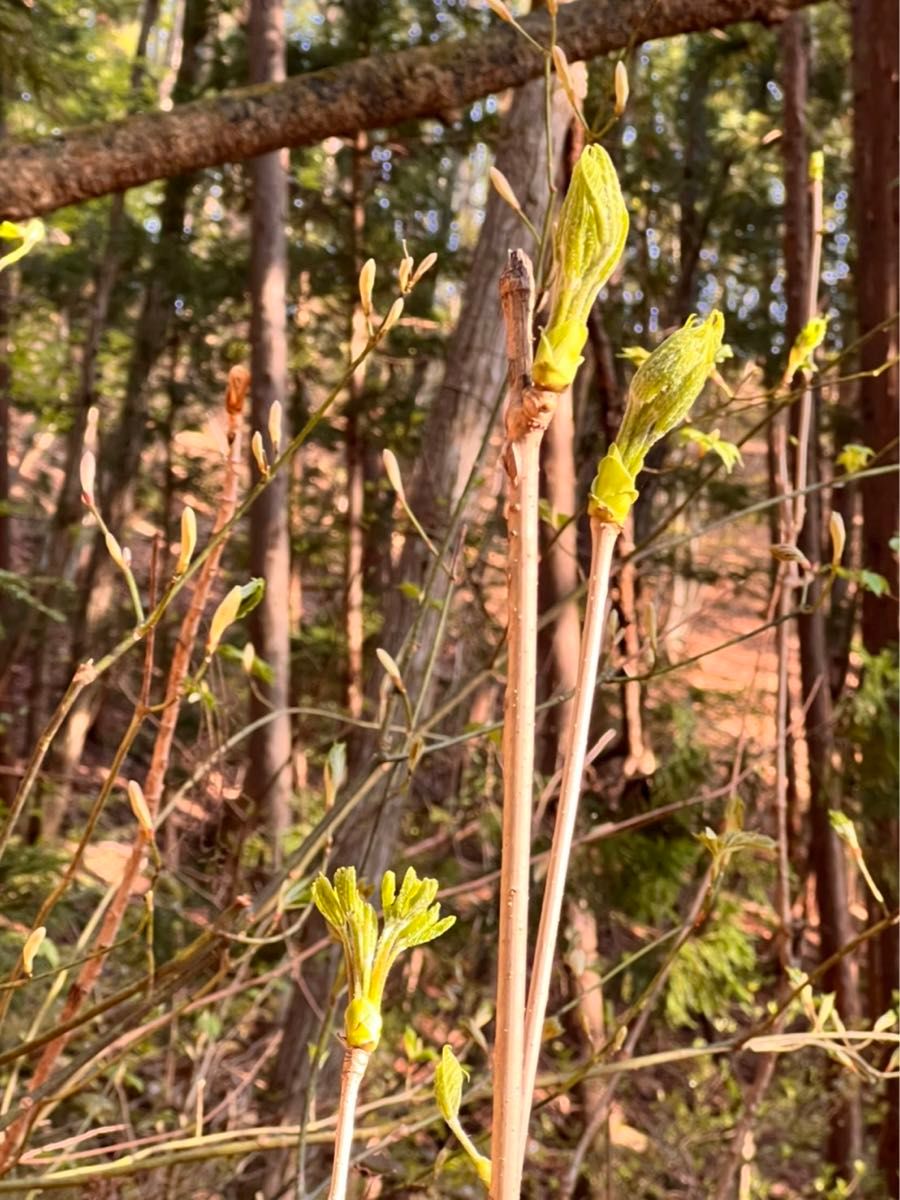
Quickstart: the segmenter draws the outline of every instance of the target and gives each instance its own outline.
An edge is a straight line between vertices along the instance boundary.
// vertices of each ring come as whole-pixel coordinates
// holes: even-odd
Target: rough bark
[[[251,722],[272,710],[282,710],[282,715],[260,727],[250,738],[247,791],[266,821],[275,859],[279,859],[279,844],[291,817],[291,725],[287,710],[290,690],[290,620],[287,599],[290,589],[290,547],[288,523],[288,474],[281,471],[250,511],[251,573],[266,580],[265,597],[253,614],[252,634],[257,653],[272,667],[272,681],[257,686],[251,698]],[[262,431],[270,458],[274,453],[268,435],[269,412],[276,401],[286,415],[287,365],[287,245],[285,228],[288,188],[286,152],[277,151],[255,158],[250,167],[252,185],[250,289],[251,293],[251,376],[253,429]],[[248,32],[250,76],[255,83],[285,79],[284,9],[282,0],[252,0]]]
[[[893,0],[854,0],[852,7],[854,105],[854,198],[857,239],[857,311],[859,336],[863,338],[859,366],[863,372],[877,368],[898,354],[898,190],[897,185],[898,107],[898,9]],[[873,655],[898,643],[897,567],[888,542],[898,528],[898,497],[895,477],[889,476],[862,482],[863,565],[884,575],[891,583],[890,597],[863,596],[862,632],[865,648]],[[891,443],[897,432],[900,373],[896,362],[879,376],[860,379],[860,402],[864,442],[878,452]],[[888,1085],[888,1105],[878,1152],[890,1196],[900,1196],[898,1128],[900,1124],[900,1088],[895,1080]],[[896,932],[885,933],[874,953],[878,961],[879,993],[869,996],[871,1017],[886,1009],[900,972]],[[898,825],[895,816],[879,816],[870,823],[871,844],[883,847],[885,870],[879,876],[889,885],[884,894],[889,905],[896,908],[897,896],[894,887]],[[898,461],[896,443],[881,461]]]
[[[442,117],[454,108],[492,92],[519,86],[543,73],[543,58],[508,25],[492,26],[490,31],[438,45],[378,55],[274,84],[260,84],[202,102],[27,142],[9,142],[0,155],[0,216],[18,219],[143,183],[231,161],[239,161],[282,148],[314,144],[328,136],[345,135],[423,117]],[[750,20],[774,23],[809,0],[660,0],[649,6],[642,0],[578,0],[558,12],[558,41],[571,61],[594,57],[643,41]],[[537,12],[521,22],[539,40],[547,44],[549,18]]]

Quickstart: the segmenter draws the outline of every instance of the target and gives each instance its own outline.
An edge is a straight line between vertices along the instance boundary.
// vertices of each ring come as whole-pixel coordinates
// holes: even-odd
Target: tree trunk
[[[360,718],[363,710],[364,573],[363,513],[365,489],[365,445],[363,427],[363,399],[366,368],[364,363],[354,373],[350,381],[346,420],[345,459],[347,478],[347,539],[345,581],[345,631],[347,646],[347,709],[352,718]],[[353,141],[351,180],[351,249],[354,275],[358,273],[363,263],[365,220],[364,183],[362,173],[368,143],[367,134],[360,132]],[[362,352],[367,338],[365,315],[359,303],[354,303],[351,313],[349,351],[351,362]]]
[[[188,177],[171,178],[166,186],[160,211],[161,230],[137,323],[117,431],[108,444],[101,443],[97,466],[101,472],[100,501],[105,520],[119,539],[133,508],[134,488],[144,450],[145,398],[148,378],[164,348],[175,294],[177,276],[184,254],[184,220],[190,185]],[[77,585],[82,602],[72,621],[71,660],[73,667],[91,653],[112,601],[114,573],[102,537],[96,536],[84,575]],[[55,773],[62,779],[57,794],[57,807],[64,812],[67,807],[72,775],[100,702],[92,689],[81,695],[69,718],[65,735],[55,754]],[[182,54],[174,94],[179,101],[184,101],[196,90],[201,63],[199,50],[211,27],[212,15],[209,0],[186,0]]]
[[[857,311],[860,348],[860,400],[864,442],[878,452],[892,443],[897,432],[900,374],[896,361],[875,378],[864,375],[898,356],[898,218],[897,159],[898,133],[898,13],[894,0],[854,0],[852,7],[854,105],[854,197],[857,239]],[[866,650],[873,655],[896,646],[898,634],[897,568],[889,543],[899,527],[896,477],[888,476],[862,481],[863,529],[863,566],[886,576],[891,590],[888,596],[863,595],[862,634]],[[892,1197],[900,1195],[898,1176],[900,1109],[900,1086],[895,1080],[888,1084],[888,1109],[882,1129],[878,1158]],[[889,907],[896,908],[895,872],[898,825],[895,815],[877,815],[871,822],[870,845],[883,848],[885,898]],[[896,933],[887,930],[874,952],[878,959],[882,993],[869,996],[870,1016],[874,1018],[887,1008],[900,971]],[[895,442],[880,461],[897,462],[898,452]]]
[[[285,229],[288,189],[286,152],[278,151],[256,158],[250,166],[252,184],[251,319],[252,428],[262,431],[268,455],[274,454],[267,435],[271,406],[279,402],[286,423],[287,345],[286,313],[287,249]],[[251,628],[256,651],[272,668],[273,681],[259,687],[251,702],[251,722],[270,710],[286,710],[290,699],[290,621],[287,600],[291,589],[288,517],[289,476],[282,471],[250,510],[251,573],[266,580],[265,598],[255,611]],[[291,812],[291,723],[286,711],[251,734],[246,789],[266,821],[276,862],[280,856],[280,841],[289,824]],[[280,81],[285,77],[284,9],[282,0],[252,0],[248,32],[250,73],[252,83]]]

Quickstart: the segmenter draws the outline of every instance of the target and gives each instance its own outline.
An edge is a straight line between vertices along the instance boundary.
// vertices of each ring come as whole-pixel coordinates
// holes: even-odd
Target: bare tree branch
[[[543,73],[543,57],[509,26],[501,24],[490,32],[441,44],[370,57],[278,83],[248,87],[162,112],[146,113],[37,140],[0,142],[0,217],[20,219],[159,179],[227,162],[242,161],[280,148],[315,144],[327,136],[348,135],[417,118],[445,116],[456,107],[493,92],[519,86]],[[558,41],[571,61],[592,58],[640,42],[750,20],[774,23],[813,0],[577,0],[558,12]],[[521,21],[535,39],[549,43],[549,18],[542,12]]]

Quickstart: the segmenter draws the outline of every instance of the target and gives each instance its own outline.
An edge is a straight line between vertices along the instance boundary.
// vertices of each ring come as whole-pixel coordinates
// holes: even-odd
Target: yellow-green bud
[[[625,412],[616,440],[600,463],[591,490],[589,502],[589,513],[621,525],[637,497],[636,478],[652,445],[686,418],[714,367],[724,332],[724,317],[715,310],[701,323],[693,316],[650,355],[637,370],[629,388]]]
[[[724,319],[722,313],[715,309],[705,321],[698,322],[692,315],[683,327],[664,341],[637,370],[629,388],[625,413],[616,441],[626,466],[637,473],[647,452],[654,443],[685,419],[713,369],[724,333]]]
[[[614,166],[607,152],[598,145],[589,145],[583,151],[574,169],[570,185],[558,221],[554,245],[554,282],[550,319],[541,337],[533,368],[533,380],[539,387],[554,391],[562,391],[571,384],[582,361],[581,352],[587,337],[587,320],[593,303],[621,257],[628,230],[629,218]]]
[[[345,1023],[345,1038],[348,1046],[371,1052],[375,1050],[380,1039],[382,1028],[382,1019],[378,1006],[364,997],[359,997],[350,1001],[346,1010]]]
[[[822,151],[814,151],[810,156],[808,174],[809,180],[813,182],[822,181],[824,178],[824,155]]]
[[[827,330],[828,318],[823,316],[817,316],[808,321],[798,334],[790,350],[786,375],[790,378],[799,370],[813,370],[813,354],[823,341]]]
[[[590,491],[588,509],[590,515],[600,516],[605,520],[619,525],[623,524],[639,494],[635,486],[635,475],[626,468],[615,442],[600,463]]]

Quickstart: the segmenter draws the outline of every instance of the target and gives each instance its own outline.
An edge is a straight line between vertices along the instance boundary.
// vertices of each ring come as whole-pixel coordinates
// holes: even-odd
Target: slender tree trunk
[[[262,431],[270,458],[274,452],[268,438],[269,414],[274,403],[279,403],[286,423],[287,345],[286,308],[287,268],[286,216],[287,212],[287,151],[275,151],[252,161],[251,333],[252,421],[254,429]],[[250,510],[251,573],[266,580],[266,594],[254,614],[252,630],[255,649],[273,670],[272,682],[261,687],[251,703],[251,721],[270,709],[285,710],[289,703],[290,675],[290,624],[287,600],[290,592],[290,548],[287,507],[289,492],[288,475],[282,471]],[[291,812],[291,723],[286,712],[251,735],[247,789],[260,814],[264,813],[276,862],[280,855],[280,840],[289,825]],[[282,81],[285,77],[285,34],[283,0],[252,0],[248,33],[251,83]]]
[[[860,399],[864,442],[878,452],[892,443],[897,434],[900,375],[896,361],[898,350],[898,199],[897,176],[898,129],[898,10],[893,0],[854,0],[852,7],[854,106],[854,198],[857,238],[857,303],[858,333],[862,340],[859,367],[864,374],[894,359],[893,364],[877,376],[860,378]],[[866,650],[873,655],[896,646],[898,636],[897,567],[889,544],[899,525],[896,477],[887,476],[863,481],[863,565],[890,580],[890,594],[881,598],[868,593],[863,596],[862,633]],[[892,1197],[900,1195],[898,1176],[900,1108],[900,1087],[896,1080],[888,1085],[888,1109],[882,1129],[878,1158]],[[898,824],[895,816],[877,814],[870,821],[869,840],[885,867],[880,873],[888,905],[896,908],[898,899],[894,885]],[[887,1008],[900,971],[896,931],[886,931],[874,952],[880,969],[872,974],[882,983],[868,999],[872,1018]],[[895,441],[881,461],[896,462],[899,455]]]
[[[41,554],[41,570],[51,581],[43,599],[47,604],[54,604],[62,581],[69,570],[83,513],[80,497],[79,463],[84,451],[90,412],[96,401],[97,361],[107,323],[112,295],[120,272],[125,220],[125,193],[111,197],[106,234],[94,279],[88,314],[88,322],[79,365],[77,390],[73,402],[73,418],[66,435],[63,475],[54,513]],[[22,654],[30,646],[29,722],[33,730],[43,728],[46,699],[46,658],[51,648],[47,617],[33,609],[19,628],[14,655]],[[133,91],[138,89],[144,76],[148,41],[159,12],[159,0],[145,0],[130,81]],[[56,835],[66,807],[65,793],[51,788],[40,806],[40,834],[51,841]]]
[[[363,512],[365,489],[365,448],[362,405],[366,370],[364,363],[355,372],[350,382],[346,421],[345,456],[347,479],[347,536],[345,594],[345,630],[347,646],[347,708],[352,717],[361,717],[363,706],[364,574]],[[363,168],[368,142],[366,134],[361,132],[353,139],[351,185],[351,243],[354,274],[362,267],[365,215]],[[364,348],[367,334],[364,314],[359,303],[354,303],[351,316],[350,359],[355,359]]]
[[[815,872],[823,958],[833,955],[853,937],[853,929],[847,908],[846,864],[842,845],[833,830],[827,813],[833,805],[833,714],[824,607],[818,602],[820,587],[817,581],[810,586],[810,609],[798,618],[805,739],[807,747],[810,794],[810,860]],[[816,311],[817,279],[812,278],[811,245],[816,232],[810,222],[806,107],[809,54],[807,23],[803,13],[790,16],[783,27],[785,135],[783,141],[786,186],[785,237],[789,345]],[[862,1147],[862,1119],[858,1093],[851,1088],[839,1104],[829,1144],[829,1157],[850,1178]],[[810,483],[816,480],[819,459],[816,412],[819,389],[793,406],[792,423],[799,455],[806,455],[806,477]],[[845,956],[832,974],[839,1010],[847,1027],[853,1027],[861,1015],[856,964]],[[798,531],[798,545],[812,563],[822,560],[822,524],[819,492],[811,492],[805,500],[805,521]],[[801,412],[805,404],[811,409],[808,439],[803,442]]]
[[[108,524],[120,540],[133,508],[135,483],[146,446],[144,431],[146,417],[145,400],[148,378],[164,349],[184,250],[184,221],[191,180],[183,175],[167,181],[160,210],[161,230],[137,322],[117,430],[109,442],[101,442],[99,457],[101,509]],[[82,603],[72,620],[71,659],[73,667],[91,654],[115,597],[114,575],[102,537],[96,536],[84,574],[77,584]],[[57,802],[60,811],[67,809],[72,776],[101,700],[92,688],[83,693],[73,709],[63,737],[55,753],[55,773],[61,778]],[[188,100],[197,88],[201,64],[200,50],[211,26],[213,16],[209,0],[186,0],[183,51],[174,92],[179,103]]]

